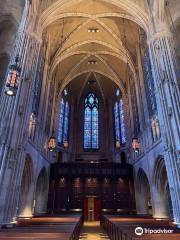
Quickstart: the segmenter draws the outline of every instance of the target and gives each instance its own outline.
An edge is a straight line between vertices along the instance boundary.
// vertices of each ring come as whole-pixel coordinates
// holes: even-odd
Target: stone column
[[[15,56],[19,53],[19,62],[21,69],[21,77],[17,95],[14,97],[10,97],[3,94],[1,95],[0,106],[0,110],[1,114],[0,119],[0,225],[12,221],[17,212],[18,198],[25,159],[25,150],[28,137],[28,123],[31,112],[34,80],[36,71],[41,41],[36,35],[35,33],[31,33],[27,30],[29,10],[29,1],[27,1],[24,11],[23,17],[17,35],[11,59],[12,63]]]
[[[174,50],[173,40],[171,34],[168,30],[164,30],[160,31],[159,28],[150,40],[149,38],[149,46],[154,77],[156,88],[157,105],[160,124],[164,146],[164,155],[170,190],[173,208],[174,219],[176,223],[180,224],[180,161],[180,94],[178,84],[178,75],[175,55]]]

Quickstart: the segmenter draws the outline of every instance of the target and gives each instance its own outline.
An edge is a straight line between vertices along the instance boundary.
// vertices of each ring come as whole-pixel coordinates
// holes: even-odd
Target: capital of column
[[[28,28],[25,32],[28,36],[36,41],[40,44],[42,44],[42,40],[41,35],[29,29]]]
[[[167,38],[171,38],[172,36],[172,34],[170,30],[168,29],[163,29],[162,31],[154,32],[155,33],[150,33],[147,41],[149,45],[153,43],[154,42],[155,42],[164,37]]]

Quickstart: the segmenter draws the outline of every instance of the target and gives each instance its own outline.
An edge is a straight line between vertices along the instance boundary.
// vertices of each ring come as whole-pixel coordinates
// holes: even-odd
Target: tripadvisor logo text
[[[135,234],[139,236],[143,235],[144,234],[172,234],[174,231],[175,230],[162,228],[157,229],[153,229],[147,228],[137,227],[135,230]]]

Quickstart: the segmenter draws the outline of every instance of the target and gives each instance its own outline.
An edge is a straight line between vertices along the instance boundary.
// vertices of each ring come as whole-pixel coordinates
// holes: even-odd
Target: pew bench
[[[167,229],[175,230],[175,226],[171,222],[167,220],[157,221],[156,219],[148,218],[126,218],[117,216],[105,215],[101,217],[101,226],[102,226],[109,236],[111,240],[137,240],[135,239],[152,240],[156,239],[160,240],[166,238],[166,240],[176,240],[180,239],[180,235],[179,233],[169,234],[144,234],[140,236],[136,236],[135,231],[136,227],[155,229],[161,228],[162,229],[166,228]]]

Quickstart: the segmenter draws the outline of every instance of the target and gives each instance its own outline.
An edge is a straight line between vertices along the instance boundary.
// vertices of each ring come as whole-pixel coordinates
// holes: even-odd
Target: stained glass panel
[[[131,95],[132,109],[133,118],[134,122],[133,120],[134,135],[137,136],[139,134],[140,130],[140,123],[139,118],[138,107],[136,93],[135,81],[131,78],[130,81],[130,91]]]
[[[84,148],[87,149],[98,149],[99,147],[99,119],[98,104],[98,100],[94,93],[90,93],[85,100],[84,122]]]
[[[68,141],[69,122],[69,111],[70,111],[69,107],[69,103],[66,101],[65,103],[64,99],[62,99],[60,105],[59,123],[58,136],[58,143],[63,144],[64,144],[65,141]]]
[[[85,114],[84,129],[84,148],[91,148],[91,109],[88,107],[87,106],[85,110]]]
[[[119,106],[120,120],[120,125],[121,139],[121,143],[124,144],[126,143],[125,127],[124,118],[124,106],[123,101],[124,100],[120,99]]]
[[[98,123],[99,122],[98,119],[99,118],[98,115],[98,111],[97,107],[94,107],[92,110],[92,148],[97,149],[99,147],[98,144],[98,137],[99,133],[98,132],[99,128]]]
[[[152,69],[150,59],[148,48],[147,48],[144,53],[144,77],[145,83],[146,93],[148,97],[147,98],[149,114],[152,116],[155,112],[157,108],[156,98],[155,93],[154,79],[153,78]]]
[[[68,140],[68,135],[69,121],[69,105],[67,101],[65,107],[64,122],[64,126],[63,139],[63,143]]]
[[[62,143],[63,135],[63,129],[64,115],[64,104],[65,106],[64,101],[62,98],[60,105],[60,110],[59,119],[59,123],[58,138],[58,142],[61,143]]]
[[[119,113],[118,104],[116,101],[114,108],[114,112],[115,126],[115,131],[116,141],[120,141],[120,124]]]
[[[115,103],[114,108],[114,116],[115,132],[115,140],[121,143],[121,144],[125,144],[126,142],[125,126],[124,119],[124,109],[123,100],[121,99]]]

